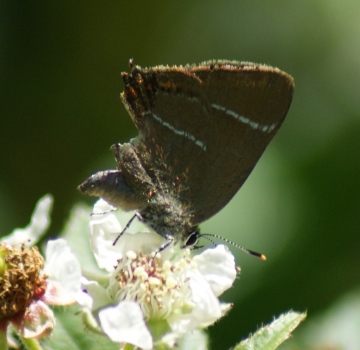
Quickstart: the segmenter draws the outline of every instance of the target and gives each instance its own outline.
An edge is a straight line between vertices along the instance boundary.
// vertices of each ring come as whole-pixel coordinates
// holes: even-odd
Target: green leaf
[[[106,350],[117,350],[121,347],[119,343],[114,343],[105,336],[98,335],[91,332],[86,329],[82,322],[81,315],[77,306],[71,306],[73,307],[59,308],[55,309],[56,319],[56,325],[49,339],[42,343],[43,349],[70,350],[81,350],[85,349],[90,350],[95,350],[99,349]]]
[[[290,337],[291,333],[299,324],[299,323],[305,319],[306,315],[305,313],[299,313],[291,311],[287,313],[280,316],[276,319],[270,324],[265,326],[260,329],[254,334],[247,339],[238,344],[233,350],[271,350],[275,349],[287,339]]]
[[[312,315],[296,336],[286,343],[287,349],[360,349],[360,289],[356,288],[350,292],[346,293],[338,298],[330,307],[317,314]]]

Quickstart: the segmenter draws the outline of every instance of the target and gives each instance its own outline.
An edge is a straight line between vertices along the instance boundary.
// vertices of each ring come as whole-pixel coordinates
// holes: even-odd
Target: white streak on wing
[[[177,135],[182,136],[188,139],[193,142],[204,151],[206,151],[206,146],[202,141],[198,140],[191,134],[185,131],[174,128],[171,124],[161,119],[160,117],[153,113],[151,113],[151,114],[155,120],[156,120],[162,125],[172,131]]]
[[[214,103],[210,106],[217,110],[222,111],[239,121],[250,126],[252,129],[256,130],[260,130],[260,131],[269,133],[273,131],[276,128],[277,124],[275,123],[269,125],[263,124],[258,123],[251,120],[250,119],[238,114],[232,110],[226,108],[217,104]]]

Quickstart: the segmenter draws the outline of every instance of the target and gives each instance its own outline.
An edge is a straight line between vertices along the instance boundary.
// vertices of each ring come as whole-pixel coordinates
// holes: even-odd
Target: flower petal
[[[190,313],[178,314],[169,315],[168,321],[172,330],[182,334],[200,327],[205,327],[212,324],[223,315],[219,301],[215,296],[212,290],[207,282],[200,272],[196,270],[191,270],[187,272],[187,276],[192,294],[193,307]]]
[[[99,312],[99,317],[103,330],[113,342],[128,343],[145,350],[152,349],[153,346],[152,337],[144,322],[142,311],[137,303],[125,301],[120,303],[114,307],[109,307]]]
[[[195,349],[200,350],[205,350],[209,349],[207,336],[206,333],[201,330],[194,330],[191,332],[186,333],[182,339],[181,338],[180,343],[177,347],[181,350]]]
[[[145,253],[150,253],[157,250],[166,240],[158,234],[148,229],[142,224],[135,220],[118,241],[115,246],[113,244],[118,235],[122,232],[122,227],[114,213],[114,209],[103,200],[99,200],[95,205],[93,210],[93,214],[90,221],[90,239],[93,251],[99,267],[104,269],[109,272],[112,272],[117,264],[118,259],[125,255],[130,250]],[[123,216],[125,226],[132,215],[128,213]],[[142,227],[142,230],[135,234],[130,232],[135,228]],[[171,249],[166,249],[166,254],[172,254]]]
[[[88,299],[77,300],[79,304],[92,310],[96,310],[112,303],[112,301],[109,296],[107,292],[98,282],[94,281],[89,281],[83,276],[81,280],[82,285],[82,289],[84,289],[87,293]]]
[[[27,309],[24,316],[21,317],[18,323],[15,319],[13,322],[13,325],[19,334],[25,338],[37,338],[45,336],[49,334],[53,330],[55,324],[55,320],[54,315],[52,311],[45,303],[40,300],[31,303]]]
[[[207,249],[202,253],[194,257],[193,260],[197,265],[198,269],[202,274],[211,287],[215,295],[218,296],[231,287],[236,277],[235,261],[234,257],[224,245],[219,245],[214,248]]]
[[[10,244],[24,244],[27,246],[31,246],[38,241],[48,228],[50,224],[50,214],[52,209],[53,201],[53,197],[50,195],[46,195],[39,199],[37,203],[31,218],[30,224],[26,227],[22,229],[15,229],[11,234],[7,236],[2,238],[2,242],[3,241]]]
[[[123,236],[118,240],[117,244],[122,254],[125,255],[129,251],[133,251],[138,253],[149,254],[158,250],[165,241],[165,239],[155,232],[148,230],[134,234],[125,232]],[[172,255],[174,250],[172,245],[167,248],[167,249],[161,252],[161,257],[165,260],[167,257]]]
[[[48,241],[46,248],[46,260],[45,271],[47,275],[49,275],[50,279],[54,281],[52,285],[55,289],[51,290],[47,290],[45,296],[49,302],[54,298],[53,302],[62,304],[65,303],[65,293],[67,293],[69,300],[75,301],[77,294],[82,292],[80,288],[81,268],[80,264],[64,239],[58,239],[56,240]],[[63,288],[63,292],[59,290]],[[61,298],[61,302],[57,298]]]
[[[117,246],[113,246],[113,242],[122,230],[121,226],[113,212],[114,209],[103,200],[99,200],[95,204],[89,225],[91,246],[96,260],[99,267],[104,269],[109,272],[113,271],[115,266],[117,265],[117,260],[122,257],[119,252],[119,248]]]

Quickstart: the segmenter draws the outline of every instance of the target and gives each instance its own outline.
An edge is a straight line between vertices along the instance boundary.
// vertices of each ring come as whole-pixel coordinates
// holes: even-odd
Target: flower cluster
[[[22,229],[16,229],[9,235],[2,238],[0,245],[0,328],[5,336],[8,335],[8,342],[16,347],[15,341],[11,336],[8,325],[11,325],[20,338],[32,339],[41,338],[50,334],[55,325],[55,318],[53,312],[48,305],[68,305],[76,301],[73,295],[54,276],[54,270],[58,275],[60,266],[65,269],[70,267],[66,265],[61,265],[50,253],[53,242],[48,242],[46,263],[36,247],[30,247],[35,244],[48,228],[50,221],[49,217],[53,201],[51,196],[45,196],[39,200],[28,226]],[[49,263],[51,259],[57,267],[53,270]],[[77,263],[73,255],[72,263]],[[61,263],[63,262],[63,257],[61,257]]]
[[[55,325],[55,317],[48,305],[66,305],[77,302],[82,311],[84,324],[87,330],[106,335],[112,341],[123,345],[128,344],[142,349],[165,348],[172,348],[182,343],[190,334],[204,342],[199,334],[200,330],[214,323],[228,311],[233,305],[219,302],[218,297],[233,284],[237,274],[234,259],[225,246],[221,245],[208,249],[193,257],[189,249],[184,249],[171,245],[159,253],[159,249],[164,243],[164,239],[156,233],[135,223],[123,234],[114,247],[113,242],[122,229],[114,210],[105,202],[100,200],[95,204],[89,225],[89,235],[92,253],[102,274],[90,273],[83,268],[64,239],[51,240],[46,244],[45,261],[36,247],[31,247],[47,229],[52,202],[52,198],[47,196],[40,200],[33,214],[31,224],[24,229],[15,230],[12,234],[4,238],[0,246],[0,327],[5,333],[11,323],[20,338],[40,338],[50,334]]]
[[[223,304],[216,298],[232,285],[236,276],[234,258],[223,245],[208,249],[192,258],[188,249],[182,250],[176,247],[170,247],[160,253],[154,254],[164,241],[159,235],[147,229],[133,234],[125,231],[115,248],[112,244],[117,234],[121,231],[121,227],[112,209],[101,199],[94,207],[94,213],[90,222],[90,237],[95,255],[99,265],[109,271],[109,278],[106,284],[82,279],[83,287],[91,298],[89,304],[83,303],[84,307],[91,311],[95,321],[99,320],[99,328],[114,341],[121,343],[129,343],[144,349],[151,349],[156,345],[163,344],[172,348],[187,332],[207,327],[223,316],[231,308],[231,304]]]

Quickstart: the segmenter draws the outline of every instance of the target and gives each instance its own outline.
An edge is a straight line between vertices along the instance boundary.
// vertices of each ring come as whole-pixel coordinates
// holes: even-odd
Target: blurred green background
[[[56,199],[50,236],[56,236],[66,219],[73,204],[78,201],[93,203],[95,199],[82,197],[76,190],[77,185],[96,170],[114,168],[115,163],[108,149],[114,142],[124,142],[136,135],[136,130],[120,101],[119,94],[123,89],[120,71],[129,71],[128,58],[134,58],[136,64],[143,66],[195,63],[211,59],[245,60],[276,66],[292,75],[296,84],[294,100],[286,121],[248,180],[233,201],[221,212],[202,226],[203,232],[219,234],[249,248],[268,255],[266,263],[236,251],[237,263],[243,271],[235,286],[224,298],[236,304],[228,317],[209,329],[213,349],[226,349],[285,310],[308,311],[309,319],[295,332],[294,340],[301,349],[340,342],[329,337],[346,338],[346,322],[360,330],[360,319],[343,316],[343,329],[327,333],[325,318],[340,302],[350,303],[348,309],[360,315],[359,289],[360,281],[360,88],[360,3],[356,1],[288,1],[284,0],[266,1],[253,0],[235,1],[169,1],[4,2],[0,2],[0,87],[1,91],[0,140],[0,213],[1,232],[6,235],[15,227],[26,226],[38,197],[51,192]]]

